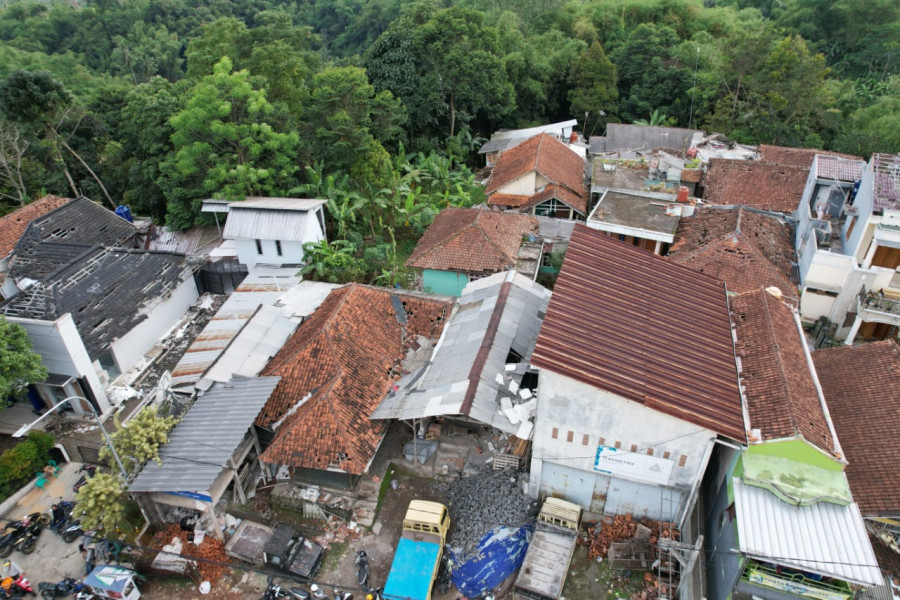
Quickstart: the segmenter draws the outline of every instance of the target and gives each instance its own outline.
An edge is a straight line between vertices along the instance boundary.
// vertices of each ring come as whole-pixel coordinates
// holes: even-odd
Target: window
[[[282,246],[280,240],[276,240],[275,242],[276,252],[278,256],[282,256]]]
[[[559,428],[555,427],[553,428],[552,429],[552,438],[554,439],[558,439],[558,429]]]
[[[257,253],[258,255],[262,255],[263,251],[262,247],[261,240],[257,239],[255,241]]]
[[[635,444],[631,444],[630,448],[630,452],[634,453],[637,452],[638,448],[639,447]]]
[[[669,451],[665,451],[663,454],[663,458],[665,459],[669,459],[671,454],[670,453]]]
[[[567,442],[570,443],[573,441],[574,436],[574,432],[570,430],[569,430],[567,434]]]
[[[681,455],[678,462],[678,466],[683,468],[686,464],[687,456],[685,455]]]
[[[589,443],[589,436],[588,434],[584,434],[582,440],[582,442],[583,446],[587,446]]]

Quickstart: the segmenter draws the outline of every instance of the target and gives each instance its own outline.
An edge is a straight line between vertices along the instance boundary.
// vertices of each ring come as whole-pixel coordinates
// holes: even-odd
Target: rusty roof
[[[584,159],[571,150],[564,144],[548,134],[540,134],[503,153],[495,165],[485,191],[489,195],[526,174],[535,171],[554,183],[583,198],[586,194],[584,180]]]
[[[725,286],[711,278],[583,226],[576,224],[531,362],[536,365],[719,433],[735,440],[746,439]]]
[[[364,473],[384,434],[384,424],[370,420],[369,416],[388,392],[407,350],[419,335],[433,340],[440,336],[450,305],[448,300],[353,284],[334,290],[309,319],[302,323],[260,375],[278,375],[282,378],[257,420],[258,425],[275,430],[274,438],[260,458],[267,463],[322,470],[337,465],[344,471],[353,474]]]
[[[823,155],[818,157],[816,164],[816,177],[820,179],[826,179],[852,183],[862,178],[862,175],[866,165],[865,161],[848,159],[839,156]]]
[[[749,429],[760,429],[762,440],[775,440],[800,436],[828,453],[836,453],[839,449],[832,436],[827,416],[824,411],[812,370],[807,360],[806,349],[791,308],[768,292],[760,289],[731,298],[732,319],[736,330],[736,348],[741,361],[741,381],[745,388],[745,396],[750,420]]]
[[[11,253],[31,221],[48,213],[66,204],[71,199],[52,195],[47,195],[0,218],[0,257],[5,257]]]
[[[740,208],[730,209],[704,207],[691,217],[683,217],[679,222],[674,241],[667,257],[673,261],[714,277],[725,282],[730,292],[742,293],[775,285],[786,294],[797,297],[799,292],[790,278],[794,253],[789,226],[776,218]]]
[[[758,149],[758,151],[763,161],[795,166],[804,167],[808,169],[812,166],[813,158],[817,155],[824,155],[844,158],[854,160],[863,160],[858,156],[811,148],[806,148],[786,147],[773,145],[761,144]]]
[[[508,213],[497,213],[482,209],[449,207],[441,211],[425,232],[406,263],[410,267],[469,273],[497,272],[514,267],[524,235],[538,233],[538,220],[531,216]]]
[[[900,516],[900,471],[896,468],[900,461],[900,447],[895,440],[900,427],[900,347],[896,342],[888,340],[856,346],[844,346],[816,350],[812,354],[818,375],[835,427],[848,461],[846,472],[854,498],[865,516]]]
[[[760,209],[786,213],[794,212],[799,206],[808,176],[811,164],[804,167],[783,164],[766,161],[723,159],[716,158],[710,160],[707,172],[705,176],[703,200],[711,204],[728,205],[742,205]]]

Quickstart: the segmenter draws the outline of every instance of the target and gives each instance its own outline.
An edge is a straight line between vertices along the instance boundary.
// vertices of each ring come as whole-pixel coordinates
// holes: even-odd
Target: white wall
[[[199,294],[193,277],[189,276],[186,281],[182,282],[168,297],[163,299],[151,309],[147,319],[140,323],[124,336],[111,343],[111,350],[119,370],[123,373],[129,370],[158,342],[162,335],[184,316],[189,307],[197,301]]]
[[[509,194],[514,195],[534,195],[536,188],[536,171],[531,171],[499,188],[495,193]]]
[[[538,405],[533,442],[532,468],[529,491],[534,497],[574,484],[558,480],[562,475],[571,478],[572,472],[565,469],[578,471],[583,481],[574,483],[585,488],[573,491],[573,497],[585,498],[589,492],[592,498],[591,510],[600,510],[608,496],[628,500],[633,512],[651,515],[659,514],[661,502],[676,503],[704,472],[708,442],[716,436],[712,431],[651,409],[639,404],[546,370],[541,370],[538,391]],[[663,486],[620,475],[609,476],[593,469],[600,438],[605,446],[615,446],[618,441],[622,450],[630,451],[632,444],[638,447],[637,454],[646,454],[648,448],[652,448],[654,457],[663,459],[666,451],[673,464],[668,483]],[[677,466],[682,455],[686,456],[685,467]],[[557,438],[553,439],[553,428],[557,428]],[[572,431],[572,442],[568,442],[569,431]]]
[[[280,265],[285,264],[301,264],[303,256],[302,242],[281,241],[282,255],[278,257],[275,240],[260,240],[263,252],[262,254],[258,254],[255,240],[234,240],[239,262],[251,269],[258,264]],[[319,241],[320,237],[308,241]]]
[[[71,314],[67,313],[54,322],[12,317],[6,317],[10,321],[22,325],[26,330],[32,342],[34,351],[42,357],[42,362],[49,372],[86,379],[96,400],[102,415],[111,408],[103,386],[93,366],[72,318]],[[75,407],[76,412],[80,412],[79,408]]]
[[[864,169],[860,187],[853,203],[857,210],[859,219],[849,239],[845,237],[844,252],[851,255],[855,255],[860,262],[865,256],[865,250],[868,245],[864,240],[866,234],[871,241],[872,232],[870,228],[870,222],[874,208],[874,175],[872,169],[872,160]]]

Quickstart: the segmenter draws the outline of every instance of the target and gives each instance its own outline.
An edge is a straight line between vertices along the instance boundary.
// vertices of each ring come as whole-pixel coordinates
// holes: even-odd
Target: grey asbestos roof
[[[40,281],[0,305],[0,311],[7,316],[52,321],[67,313],[71,313],[91,360],[95,359],[107,349],[112,341],[123,336],[145,319],[153,307],[194,274],[181,254],[96,247],[79,256],[79,260],[58,271],[44,281]]]
[[[501,151],[509,149],[534,136],[543,133],[547,133],[553,135],[559,139],[566,130],[570,132],[577,124],[577,120],[573,120],[524,129],[512,130],[497,132],[492,135],[490,140],[482,146],[478,153],[483,154]]]
[[[12,253],[9,272],[16,279],[24,277],[40,279],[53,273],[60,268],[76,260],[80,256],[64,248],[58,248],[57,244],[87,246],[117,247],[129,245],[136,232],[134,225],[96,203],[84,197],[79,197],[32,221],[24,232]]]
[[[207,492],[216,480],[232,455],[240,445],[257,416],[281,378],[277,377],[238,378],[226,384],[217,384],[197,400],[182,420],[169,435],[169,441],[160,448],[161,464],[149,461],[128,489],[132,492]]]
[[[675,150],[686,150],[691,147],[691,141],[696,133],[703,133],[698,130],[679,128],[615,123],[608,123],[606,132],[605,143],[598,140],[591,139],[591,153],[642,149],[669,148]]]
[[[500,412],[502,398],[508,398],[512,404],[521,403],[521,397],[515,393],[530,359],[550,297],[550,292],[538,284],[514,272],[503,272],[470,283],[465,288],[428,365],[399,382],[399,389],[388,396],[370,416],[374,419],[407,419],[444,415],[466,415],[508,433],[516,434],[521,428]],[[511,368],[507,368],[507,359],[512,349],[523,358]]]

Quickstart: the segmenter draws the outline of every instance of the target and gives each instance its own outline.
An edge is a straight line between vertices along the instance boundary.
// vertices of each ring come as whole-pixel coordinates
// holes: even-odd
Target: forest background
[[[491,131],[576,119],[585,136],[602,135],[608,122],[641,122],[716,131],[740,142],[823,148],[867,157],[873,152],[900,152],[900,2],[893,0],[445,0],[436,3],[398,0],[106,0],[43,2],[7,0],[0,5],[0,207],[5,213],[45,194],[84,195],[113,207],[120,204],[178,230],[207,223],[199,208],[203,198],[239,199],[249,195],[326,197],[332,243],[308,250],[326,277],[392,282],[409,246],[444,205],[469,206],[484,199],[473,173],[481,166],[476,151]]]

